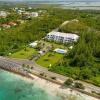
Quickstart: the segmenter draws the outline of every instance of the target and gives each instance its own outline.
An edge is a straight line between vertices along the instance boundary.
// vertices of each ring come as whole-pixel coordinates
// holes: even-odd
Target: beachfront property
[[[7,15],[8,14],[4,11],[0,11],[0,17],[1,17],[5,18]]]
[[[53,32],[48,33],[46,37],[48,40],[53,40],[53,41],[66,43],[67,42],[77,42],[77,41],[79,38],[79,36],[75,34],[70,33],[66,33],[51,31]]]

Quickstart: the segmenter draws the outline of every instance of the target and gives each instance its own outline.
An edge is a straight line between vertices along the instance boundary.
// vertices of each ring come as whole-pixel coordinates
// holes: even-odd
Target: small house
[[[16,26],[18,24],[14,22],[9,22],[8,24],[12,26]]]
[[[10,25],[6,24],[1,24],[0,26],[7,29],[11,27]]]
[[[35,42],[29,44],[29,46],[33,48],[36,47],[38,43],[37,42],[39,41],[35,41]]]
[[[7,15],[8,14],[4,11],[0,11],[0,17],[1,17],[5,18]]]
[[[38,12],[33,12],[29,15],[32,17],[38,17],[38,15],[39,17]]]

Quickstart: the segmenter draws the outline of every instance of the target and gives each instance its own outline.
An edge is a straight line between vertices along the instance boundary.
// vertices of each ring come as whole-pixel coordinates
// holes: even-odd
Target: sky
[[[100,1],[100,0],[0,0],[1,1]]]
[[[0,0],[1,1],[91,1],[89,2],[93,1],[96,2],[96,1],[100,2],[100,0]]]

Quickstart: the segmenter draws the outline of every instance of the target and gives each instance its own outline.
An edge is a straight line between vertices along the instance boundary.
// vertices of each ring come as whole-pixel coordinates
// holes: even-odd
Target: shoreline
[[[33,80],[34,78],[29,75],[29,74],[22,72],[17,71],[19,70],[13,70],[1,67],[0,66],[0,70],[1,68],[2,70],[10,72],[21,77],[25,77],[25,78]]]
[[[38,75],[29,74],[28,76],[26,75],[22,75],[24,74],[17,73],[13,71],[2,68],[0,69],[3,69],[5,72],[5,70],[14,74],[22,78],[24,79],[22,80],[29,81],[32,83],[38,84],[36,85],[39,86],[41,89],[47,90],[48,93],[52,93],[56,95],[57,96],[61,96],[61,97],[65,99],[63,100],[68,100],[65,98],[69,98],[70,95],[73,99],[75,97],[78,98],[84,98],[81,100],[98,100],[100,99],[93,96],[91,96],[87,94],[77,91],[77,88],[76,90],[72,88],[66,87],[61,86],[61,85],[56,83],[56,82],[51,81],[41,77],[36,76]],[[45,86],[45,89],[44,88]]]
[[[81,98],[83,100],[99,100],[99,99],[89,96],[85,94],[83,94],[77,91],[73,90],[69,88],[64,87],[60,85],[54,83],[43,79],[33,75],[35,83],[41,87],[41,88],[45,87],[45,89],[52,93],[55,93],[53,94],[63,97],[61,98],[65,98],[64,100],[68,100],[66,98],[68,98],[70,96],[72,96],[72,98],[76,97],[77,98]]]

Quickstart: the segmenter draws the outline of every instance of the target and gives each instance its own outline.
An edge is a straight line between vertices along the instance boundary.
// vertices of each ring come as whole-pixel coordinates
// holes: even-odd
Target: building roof
[[[16,25],[18,24],[14,22],[10,22],[7,24],[12,25]]]
[[[0,26],[5,26],[3,27],[9,26],[11,25],[5,24],[0,24]]]
[[[38,44],[36,43],[32,43],[28,45],[32,46],[36,46]]]
[[[79,38],[79,36],[75,34],[71,33],[65,33],[52,31],[53,32],[48,33],[48,35],[53,35],[58,36],[65,37],[69,38],[67,37],[71,38],[75,38],[73,39]]]
[[[31,16],[37,17],[38,16],[38,12],[31,12]]]
[[[36,41],[29,44],[32,48],[33,47],[37,46],[38,42],[39,41]]]
[[[0,16],[7,16],[7,13],[4,11],[0,11]]]

